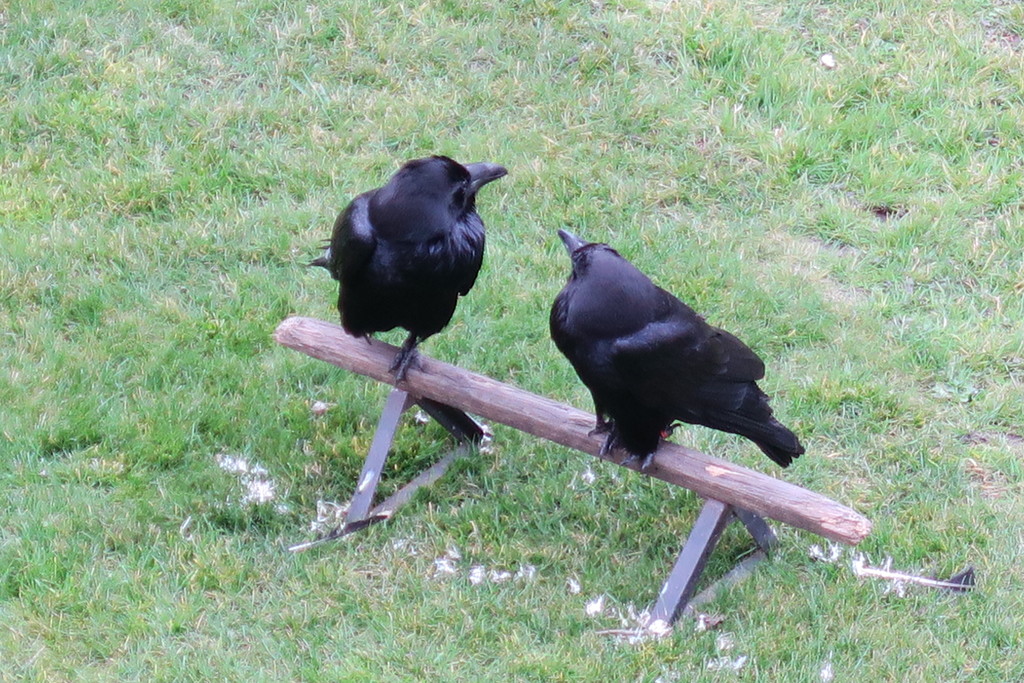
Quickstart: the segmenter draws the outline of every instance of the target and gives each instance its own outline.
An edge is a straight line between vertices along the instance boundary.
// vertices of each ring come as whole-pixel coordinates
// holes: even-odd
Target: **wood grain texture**
[[[855,511],[815,492],[680,445],[663,442],[645,474],[689,489],[704,497],[728,503],[838,542],[856,544],[869,534],[872,522]],[[595,421],[592,414],[475,373],[429,358],[421,353],[400,386],[411,394],[436,400],[491,421],[501,423],[542,438],[598,457],[603,437],[588,435]],[[388,370],[398,347],[376,340],[369,342],[349,336],[339,325],[304,317],[292,317],[282,321],[273,336],[278,343],[316,358],[388,384],[395,383]],[[625,455],[614,451],[603,459],[618,463]]]

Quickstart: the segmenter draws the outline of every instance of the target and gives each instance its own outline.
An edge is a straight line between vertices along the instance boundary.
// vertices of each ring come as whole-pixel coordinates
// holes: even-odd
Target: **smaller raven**
[[[338,307],[344,329],[353,336],[370,338],[374,333],[402,327],[409,333],[390,369],[398,382],[403,380],[420,342],[443,329],[450,322],[459,296],[467,294],[475,282],[482,263],[485,239],[484,224],[476,211],[475,196],[482,186],[507,174],[505,167],[485,162],[463,165],[443,155],[407,161],[384,186],[358,195],[337,217],[326,253],[309,264],[326,268],[339,283]]]
[[[639,459],[643,470],[651,463],[661,438],[668,434],[676,420],[741,435],[754,442],[769,458],[785,468],[805,450],[794,434],[774,418],[767,397],[755,383],[764,376],[764,362],[734,335],[707,324],[695,311],[655,284],[607,244],[585,242],[565,230],[558,231],[572,261],[572,274],[552,305],[549,322],[552,339],[593,395],[596,417],[595,433],[608,433],[601,450],[603,456],[619,445],[630,454],[627,462]]]

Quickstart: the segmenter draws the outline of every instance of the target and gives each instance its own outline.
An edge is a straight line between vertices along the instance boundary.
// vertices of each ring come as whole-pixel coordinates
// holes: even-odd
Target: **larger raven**
[[[643,470],[651,463],[660,440],[677,420],[738,434],[752,440],[769,458],[784,467],[805,451],[794,434],[774,418],[766,396],[754,382],[764,377],[764,364],[758,356],[732,334],[707,324],[695,311],[661,288],[606,244],[586,242],[563,230],[558,232],[572,260],[572,273],[550,311],[550,336],[591,392],[595,407],[597,432],[607,432],[602,455],[619,445],[630,453],[629,460],[639,459]]]
[[[475,198],[480,187],[507,174],[505,167],[485,162],[463,165],[443,155],[407,161],[384,186],[358,195],[337,217],[326,253],[309,264],[325,267],[340,284],[338,306],[344,330],[355,336],[366,337],[401,326],[409,333],[391,368],[397,382],[403,380],[419,343],[444,328],[450,322],[459,296],[467,294],[475,282],[482,262],[485,238],[484,225],[476,211]]]

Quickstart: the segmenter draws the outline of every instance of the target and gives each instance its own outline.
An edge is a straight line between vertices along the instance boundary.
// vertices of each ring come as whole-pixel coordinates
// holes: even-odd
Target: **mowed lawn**
[[[569,1],[8,0],[0,12],[0,681],[293,681],[1024,681],[1024,118],[1024,9],[1016,2]],[[866,514],[876,527],[857,549],[829,546],[811,534],[779,527],[780,549],[747,580],[723,592],[664,638],[622,639],[600,632],[632,627],[652,602],[702,504],[693,494],[495,424],[493,446],[466,458],[389,522],[304,554],[287,553],[290,543],[311,539],[351,494],[388,388],[273,344],[270,333],[289,314],[337,320],[335,283],[321,270],[305,268],[350,197],[381,184],[404,160],[434,153],[505,164],[510,175],[482,190],[477,204],[489,230],[484,268],[447,330],[425,342],[421,352],[588,410],[590,396],[548,337],[547,312],[570,269],[556,230],[608,242],[664,287],[752,346],[765,360],[775,414],[801,436],[808,453],[783,472],[745,440],[695,427],[678,430],[672,439],[821,492]],[[442,429],[407,416],[382,486],[390,492],[452,446]],[[854,561],[942,578],[973,565],[979,585],[964,595],[856,577]],[[752,549],[742,530],[730,527],[708,568],[713,579]]]

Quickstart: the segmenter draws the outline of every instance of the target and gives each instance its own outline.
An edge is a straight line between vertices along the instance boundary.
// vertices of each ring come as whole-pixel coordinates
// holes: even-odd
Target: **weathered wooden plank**
[[[856,544],[869,534],[872,522],[855,511],[818,493],[680,445],[663,443],[645,474],[689,489],[704,497],[727,503],[843,543]],[[414,395],[425,397],[548,440],[598,457],[603,438],[589,434],[594,422],[593,415],[501,382],[427,357],[421,353],[400,387]],[[273,336],[278,343],[311,356],[388,384],[394,384],[388,369],[398,348],[375,339],[372,343],[347,335],[339,325],[305,317],[292,317],[282,321]],[[603,458],[616,463],[623,458],[623,453],[614,452]]]

